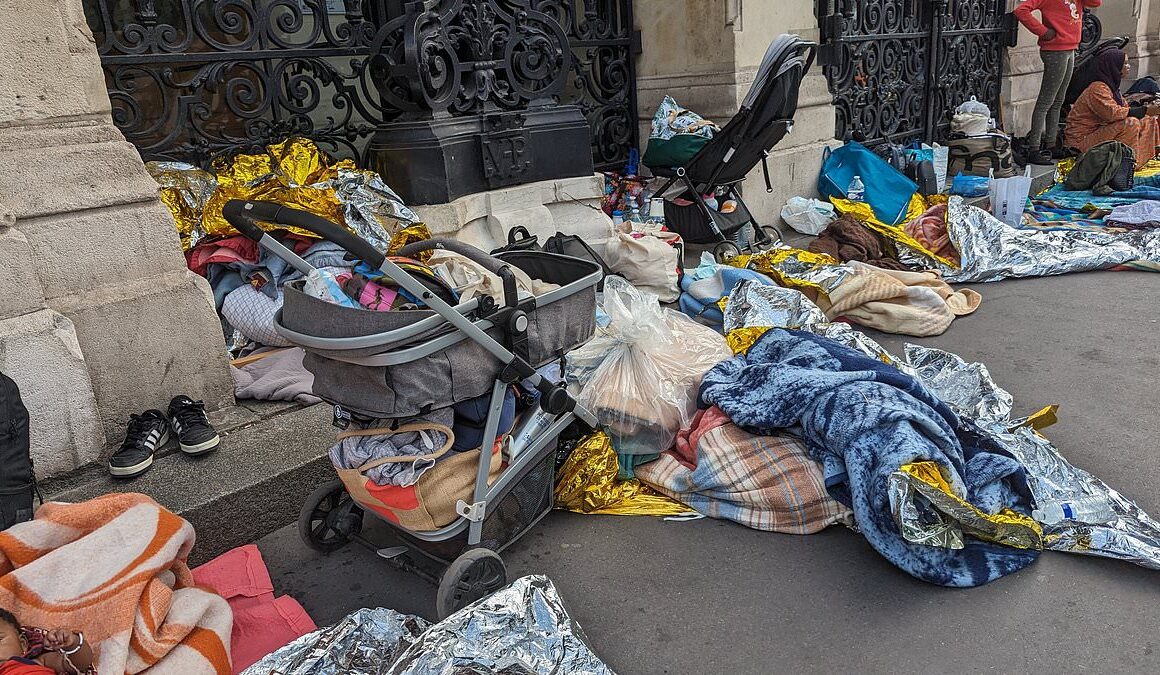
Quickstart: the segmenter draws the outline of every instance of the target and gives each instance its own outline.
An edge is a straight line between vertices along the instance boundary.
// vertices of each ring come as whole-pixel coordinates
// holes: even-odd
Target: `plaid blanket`
[[[811,534],[837,523],[853,523],[852,512],[827,494],[820,465],[808,455],[802,440],[787,435],[755,436],[735,426],[719,408],[699,411],[690,427],[681,431],[672,450],[661,455],[660,459],[636,468],[637,478],[655,489],[709,517],[731,520],[754,529],[794,534]]]

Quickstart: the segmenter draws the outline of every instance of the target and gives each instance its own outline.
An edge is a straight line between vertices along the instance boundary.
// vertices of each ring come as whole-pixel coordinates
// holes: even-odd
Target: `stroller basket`
[[[304,367],[314,375],[314,393],[325,400],[362,415],[394,419],[411,417],[487,394],[504,365],[478,343],[467,338],[434,311],[418,310],[383,312],[343,307],[304,294],[300,282],[286,285],[283,308],[274,324],[279,333],[305,350]],[[595,286],[602,275],[597,263],[549,253],[516,251],[497,254],[496,259],[519,268],[535,279],[560,286],[535,298],[528,308],[528,362],[536,368],[552,361],[591,338],[595,330]],[[479,302],[474,299],[455,308],[468,317],[479,315]],[[498,340],[503,330],[481,317],[475,323]]]

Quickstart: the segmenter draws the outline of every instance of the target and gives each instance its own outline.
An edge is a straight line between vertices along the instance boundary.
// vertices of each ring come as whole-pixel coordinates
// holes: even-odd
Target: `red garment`
[[[680,463],[690,469],[696,469],[697,448],[702,436],[711,431],[732,422],[730,418],[715,405],[709,408],[698,411],[688,427],[679,431],[670,454]]]
[[[231,662],[236,674],[268,654],[301,636],[314,631],[317,627],[299,603],[289,596],[274,597],[272,581],[258,548],[251,544],[231,550],[192,571],[195,583],[213,590],[226,599],[234,613],[234,623],[231,634]]]
[[[1095,8],[1102,5],[1102,0],[1026,0],[1013,10],[1018,20],[1033,33],[1040,37],[1039,44],[1041,51],[1073,51],[1078,48],[1082,38],[1084,8]],[[1043,39],[1049,27],[1057,32],[1055,39],[1048,41]],[[1031,13],[1036,10],[1040,11],[1042,22]]]
[[[0,663],[0,675],[56,675],[54,670],[40,664],[28,660],[13,658]]]
[[[201,243],[186,253],[187,263],[188,268],[200,276],[206,276],[208,264],[214,263],[247,262],[255,265],[259,259],[259,247],[257,243],[241,235],[234,236],[210,242]]]

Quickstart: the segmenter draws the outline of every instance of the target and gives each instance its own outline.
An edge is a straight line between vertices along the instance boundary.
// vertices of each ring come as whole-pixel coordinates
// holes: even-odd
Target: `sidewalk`
[[[837,527],[807,538],[765,533],[714,519],[679,524],[652,518],[574,515],[556,512],[503,554],[511,576],[544,572],[553,579],[600,656],[618,673],[951,672],[1160,672],[1160,573],[1121,562],[1048,552],[1030,568],[978,589],[952,590],[923,584],[895,569],[856,534]],[[1160,417],[1160,392],[1152,383],[1160,372],[1160,356],[1155,351],[1160,305],[1137,302],[1140,288],[1154,286],[1157,277],[1135,272],[1098,272],[973,286],[984,295],[986,311],[957,320],[945,336],[920,340],[874,334],[887,348],[898,352],[906,341],[938,346],[985,363],[996,380],[1015,396],[1018,413],[1060,403],[1060,423],[1045,431],[1067,457],[1132,498],[1154,515],[1160,514]],[[380,605],[432,618],[435,593],[422,581],[391,569],[371,552],[353,545],[325,558],[305,549],[291,526],[258,541],[279,590],[297,597],[320,625],[335,620],[356,607]],[[367,536],[387,544],[387,528],[368,520]]]

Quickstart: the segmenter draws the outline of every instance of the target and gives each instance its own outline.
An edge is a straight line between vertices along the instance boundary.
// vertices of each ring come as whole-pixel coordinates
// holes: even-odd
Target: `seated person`
[[[1075,102],[1068,116],[1065,131],[1065,144],[1084,152],[1103,141],[1119,141],[1134,149],[1137,170],[1156,156],[1160,138],[1160,106],[1128,105],[1120,91],[1122,81],[1131,69],[1124,50],[1112,49],[1099,54],[1092,65],[1094,80]]]
[[[93,663],[93,652],[81,633],[60,629],[43,632],[22,628],[16,617],[0,607],[0,675],[33,675],[82,674],[88,672]]]

